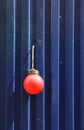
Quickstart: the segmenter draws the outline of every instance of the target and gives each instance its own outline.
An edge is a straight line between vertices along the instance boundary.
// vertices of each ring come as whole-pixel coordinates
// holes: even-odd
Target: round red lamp
[[[39,71],[34,68],[34,46],[32,46],[32,69],[29,70],[28,74],[25,78],[23,83],[24,89],[28,94],[30,94],[35,95],[33,94],[38,94],[43,90],[44,86],[44,81],[40,75],[39,76]]]

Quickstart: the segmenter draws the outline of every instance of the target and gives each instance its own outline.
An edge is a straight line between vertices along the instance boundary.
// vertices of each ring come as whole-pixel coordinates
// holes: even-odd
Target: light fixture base
[[[39,74],[39,71],[34,68],[33,68],[29,70],[28,73],[29,74]]]

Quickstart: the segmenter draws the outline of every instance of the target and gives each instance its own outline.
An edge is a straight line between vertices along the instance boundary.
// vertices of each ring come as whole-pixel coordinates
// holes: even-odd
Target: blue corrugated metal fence
[[[84,1],[82,0],[36,0],[0,0],[0,130],[84,130]],[[36,96],[29,95],[24,91],[23,86],[23,78],[27,75],[27,71],[31,66],[31,48],[34,43],[35,47],[35,66],[39,71],[45,82],[45,87],[42,93]]]

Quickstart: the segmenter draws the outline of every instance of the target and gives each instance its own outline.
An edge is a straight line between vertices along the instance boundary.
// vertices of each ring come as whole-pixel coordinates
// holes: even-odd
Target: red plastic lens
[[[26,92],[30,94],[37,94],[41,92],[43,90],[44,86],[44,82],[40,75],[38,74],[29,74],[24,80],[24,81],[23,85]]]

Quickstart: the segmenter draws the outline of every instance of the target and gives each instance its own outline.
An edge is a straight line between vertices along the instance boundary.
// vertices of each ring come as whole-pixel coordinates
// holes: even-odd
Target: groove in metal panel
[[[51,121],[50,117],[51,119],[51,113],[50,115],[51,111],[51,0],[46,0],[45,3],[45,128],[46,130],[50,130],[51,128]]]
[[[74,22],[75,8],[75,0],[73,0],[73,8],[72,6],[73,13],[72,18],[73,22],[72,26],[72,30],[73,34],[72,32],[73,35],[72,40],[73,38],[72,43],[72,65],[73,63],[72,72],[72,86],[73,90],[72,95],[73,96],[72,101],[73,105],[72,103],[73,107],[72,105],[72,115],[73,113],[72,118],[72,130],[74,130],[75,126],[74,128]]]
[[[80,43],[81,45],[80,40],[80,2],[81,1],[77,0],[75,2],[75,8],[74,6],[75,11],[74,18],[74,43],[75,41],[74,46],[74,129],[78,130],[81,129],[81,116],[80,112],[81,114],[80,109],[80,91],[81,91],[80,87],[81,89],[80,84]]]
[[[80,27],[80,35],[79,33],[80,37],[80,43],[79,41],[80,47],[80,114],[81,120],[80,124],[81,128],[79,129],[83,130],[84,128],[84,1],[82,0],[80,0],[80,25],[79,23]]]
[[[61,129],[65,130],[65,87],[66,89],[65,82],[65,25],[66,21],[65,23],[66,9],[66,0],[62,1],[62,0],[60,2],[60,55],[59,53],[60,57],[59,70],[59,129],[61,130]]]
[[[15,42],[16,36],[15,38],[16,32],[16,0],[13,0],[13,14],[14,12],[13,17],[14,24],[13,27],[13,32],[14,30],[13,35],[13,78],[14,76],[13,85],[13,92],[15,92]]]
[[[19,129],[17,130],[21,130],[22,125],[21,122],[22,124],[21,119],[21,115],[22,117],[21,110],[21,86],[22,88],[21,83],[21,75],[22,77],[21,72],[21,57],[22,59],[21,54],[21,47],[22,43],[21,39],[22,41],[21,36],[21,21],[22,23],[21,18],[21,11],[22,13],[21,8],[22,8],[21,1],[19,0],[17,1],[16,2],[16,53],[15,57],[16,55],[15,60],[15,65],[16,65],[15,69],[16,77],[15,82],[15,86],[14,101],[14,114],[15,128],[14,126],[15,130]]]
[[[13,17],[14,21],[13,30],[14,31],[13,34],[13,79],[14,77],[13,82],[13,92],[15,92],[15,46],[16,36],[15,38],[16,32],[16,0],[13,0]],[[12,130],[14,130],[15,123],[14,120],[14,116],[13,119],[13,123]],[[13,104],[13,110],[14,108],[14,102]],[[14,112],[13,111],[13,113],[14,113]]]
[[[84,37],[81,33],[81,45],[80,49],[81,53],[80,51],[81,55],[80,57],[81,59],[80,58],[81,62],[80,64],[81,64],[80,70],[80,74],[81,80],[80,78],[81,84],[80,82],[81,89],[80,93],[81,95],[80,108],[80,112],[81,116],[80,114],[81,118],[81,122],[80,127],[81,125],[81,130],[83,130],[84,128],[84,42],[83,37]],[[84,31],[82,30],[81,28],[82,32]],[[83,26],[83,23],[82,24]],[[81,25],[81,27],[82,27],[82,26]],[[83,33],[83,34],[84,34],[84,33]]]
[[[30,36],[31,40],[30,38],[31,46],[34,45],[35,45],[36,41],[36,5],[37,1],[35,0],[33,0],[35,1],[31,0],[31,2],[30,6],[31,4],[30,9],[30,17],[31,15],[30,20],[31,21],[30,25],[31,29],[30,27],[31,31],[30,32],[31,36],[31,38]],[[36,130],[36,96],[34,95],[31,96],[30,94],[30,130],[34,130],[32,129]],[[33,122],[33,126],[32,124]],[[36,49],[35,50],[36,52]]]

